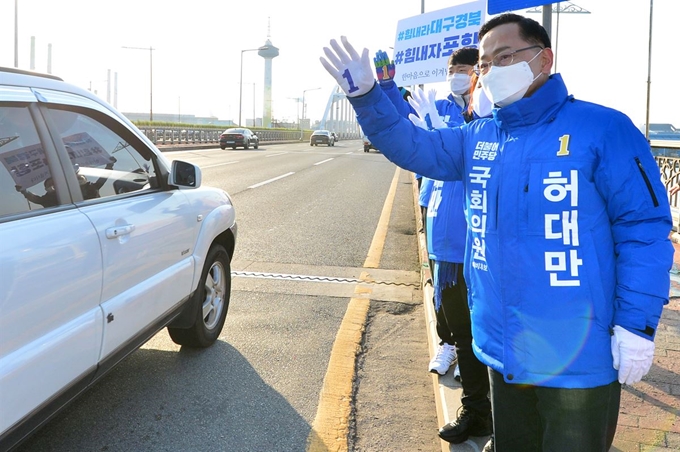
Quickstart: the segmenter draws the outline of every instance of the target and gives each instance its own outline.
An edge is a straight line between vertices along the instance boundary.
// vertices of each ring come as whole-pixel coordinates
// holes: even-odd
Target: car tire
[[[258,149],[259,147],[259,142],[256,142],[254,146],[254,149]]]
[[[248,150],[249,149],[249,145],[247,141],[244,145],[244,150]]]
[[[226,146],[220,146],[221,149],[224,150],[226,149]]]
[[[179,328],[167,327],[171,339],[177,344],[190,347],[203,348],[210,346],[216,341],[220,334],[224,325],[229,305],[231,286],[230,259],[224,247],[215,243],[209,250],[199,284],[190,301],[196,308],[194,325],[188,328]]]
[[[364,152],[369,152],[369,148],[370,149],[368,146],[364,146]]]

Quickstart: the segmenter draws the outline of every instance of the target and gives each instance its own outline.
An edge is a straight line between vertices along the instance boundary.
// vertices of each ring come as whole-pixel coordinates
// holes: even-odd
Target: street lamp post
[[[15,0],[15,6],[14,29],[14,67],[18,69],[18,0]]]
[[[154,48],[151,46],[147,48],[143,47],[133,47],[123,46],[121,47],[126,49],[143,50],[149,50],[150,54],[150,121],[153,121],[153,52]]]
[[[653,0],[650,0],[649,38],[648,60],[647,85],[646,107],[645,126],[645,138],[649,139],[649,128],[650,99],[651,77],[652,48],[652,32],[653,10]]]
[[[300,136],[299,140],[302,141],[303,139],[303,131],[302,124],[300,118],[300,104],[303,100],[300,98],[290,98],[289,96],[289,99],[294,100],[296,103],[296,110],[298,126],[300,132]]]
[[[307,91],[317,90],[322,89],[319,87],[317,88],[315,88],[303,90],[302,105],[302,115],[301,124],[304,121],[305,117],[305,105],[306,107],[305,100],[305,95]],[[301,129],[302,129],[302,125],[301,125]]]
[[[243,56],[244,52],[252,51],[267,50],[270,48],[266,45],[258,48],[252,49],[247,49],[241,50],[240,67],[239,95],[239,118],[238,125],[241,126],[242,101],[243,69]]]

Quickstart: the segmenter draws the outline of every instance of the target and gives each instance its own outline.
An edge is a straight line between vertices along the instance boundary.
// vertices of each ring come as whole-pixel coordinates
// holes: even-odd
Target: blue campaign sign
[[[522,0],[488,0],[487,9],[489,14],[496,14],[508,11],[513,11],[543,5],[549,5],[553,3],[558,3],[563,0]]]

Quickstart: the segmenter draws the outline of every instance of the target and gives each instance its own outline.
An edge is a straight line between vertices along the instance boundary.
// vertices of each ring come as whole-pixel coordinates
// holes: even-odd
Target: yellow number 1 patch
[[[569,145],[570,135],[566,134],[567,135],[564,135],[559,138],[560,144],[560,148],[556,155],[559,156],[566,156],[570,154],[570,152],[568,148]]]

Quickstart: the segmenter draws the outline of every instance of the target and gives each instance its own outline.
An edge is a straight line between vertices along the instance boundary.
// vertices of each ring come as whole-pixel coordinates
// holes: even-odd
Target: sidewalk
[[[680,236],[674,236],[675,262],[671,275],[670,303],[665,306],[657,331],[655,358],[650,372],[638,384],[623,387],[616,436],[610,452],[661,452],[680,451],[680,245],[675,239],[680,240]],[[444,376],[432,375],[438,420],[440,427],[454,419],[460,406],[461,386],[454,379],[452,370]],[[424,234],[420,232],[418,236],[427,330],[430,356],[434,355],[438,342],[432,298],[433,291],[431,273],[429,268]],[[469,438],[465,443],[454,445],[441,440],[441,452],[479,452],[488,440],[484,438]],[[422,216],[417,202],[418,198],[417,184],[413,181],[417,229],[422,229]]]

